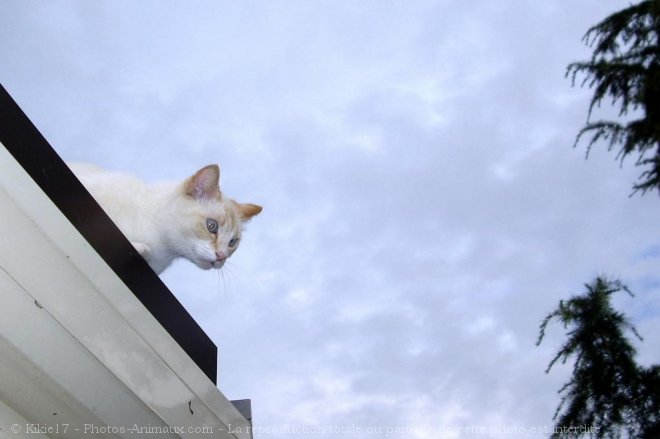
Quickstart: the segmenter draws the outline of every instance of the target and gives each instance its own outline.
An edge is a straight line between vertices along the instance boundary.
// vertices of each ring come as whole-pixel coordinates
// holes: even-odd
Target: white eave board
[[[50,437],[137,437],[134,433],[118,430],[83,430],[86,424],[115,427],[151,426],[155,429],[171,427],[172,434],[161,437],[250,438],[249,424],[137,299],[0,143],[0,292],[3,302],[0,315],[0,421],[19,415],[17,423],[27,422],[48,425],[69,425],[65,435],[61,430],[49,433]]]

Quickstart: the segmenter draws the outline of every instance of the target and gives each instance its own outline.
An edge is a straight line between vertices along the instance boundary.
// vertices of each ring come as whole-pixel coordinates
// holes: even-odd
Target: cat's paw
[[[150,253],[151,249],[147,244],[139,242],[131,242],[131,243],[141,256],[146,259]]]

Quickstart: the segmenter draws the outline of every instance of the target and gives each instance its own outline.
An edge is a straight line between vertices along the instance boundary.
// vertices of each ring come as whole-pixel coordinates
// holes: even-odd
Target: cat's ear
[[[185,194],[197,200],[206,200],[221,197],[219,186],[220,171],[218,165],[210,165],[201,169],[186,181],[185,188]]]
[[[262,207],[258,205],[252,204],[247,203],[247,204],[236,203],[237,209],[240,217],[243,222],[249,221],[252,217],[257,215],[262,211]]]

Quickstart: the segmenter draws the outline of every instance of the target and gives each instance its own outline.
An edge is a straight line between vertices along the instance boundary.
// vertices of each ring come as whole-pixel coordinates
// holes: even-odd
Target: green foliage
[[[558,308],[548,315],[541,324],[537,345],[543,341],[547,325],[554,320],[559,321],[568,332],[568,337],[548,366],[546,373],[560,360],[565,363],[571,358],[575,358],[572,377],[560,390],[561,401],[555,413],[555,432],[551,437],[580,437],[583,433],[570,433],[572,427],[588,426],[593,428],[593,438],[619,438],[624,430],[632,438],[644,438],[659,437],[660,421],[660,365],[646,369],[637,365],[634,359],[636,352],[625,335],[628,330],[641,340],[640,336],[624,315],[614,310],[610,303],[610,298],[615,292],[624,291],[633,295],[619,280],[612,281],[599,277],[591,284],[586,284],[586,294],[573,297],[567,301],[560,301]]]
[[[660,190],[660,0],[646,0],[613,14],[588,30],[584,39],[594,50],[590,61],[571,63],[567,69],[567,76],[571,75],[574,85],[578,74],[585,75],[582,85],[587,85],[594,90],[589,109],[587,122],[577,136],[576,145],[585,134],[592,134],[587,150],[601,140],[607,141],[609,151],[620,144],[619,156],[622,160],[631,153],[638,152],[636,164],[645,168],[634,188],[643,192],[654,189]],[[619,118],[634,112],[633,118],[641,113],[641,117],[627,121],[591,121],[592,110],[609,96],[613,105],[619,105]]]

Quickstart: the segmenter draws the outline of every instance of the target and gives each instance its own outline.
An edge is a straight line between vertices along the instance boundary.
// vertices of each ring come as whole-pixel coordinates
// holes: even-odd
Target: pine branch
[[[594,90],[588,109],[586,126],[578,133],[575,146],[586,132],[592,135],[587,147],[587,158],[593,145],[602,140],[608,141],[608,150],[612,150],[616,144],[621,146],[616,157],[621,159],[633,152],[639,153],[636,165],[645,167],[637,183],[633,184],[633,193],[657,189],[660,193],[660,151],[648,157],[649,150],[660,147],[660,0],[646,0],[613,14],[588,30],[583,39],[594,50],[590,60],[570,63],[565,72],[575,86],[578,75],[584,75],[581,84]],[[625,116],[632,111],[643,111],[643,117],[626,123],[609,121],[592,122],[591,117],[595,108],[600,106],[605,98],[611,98],[611,106],[618,107],[619,117]]]

